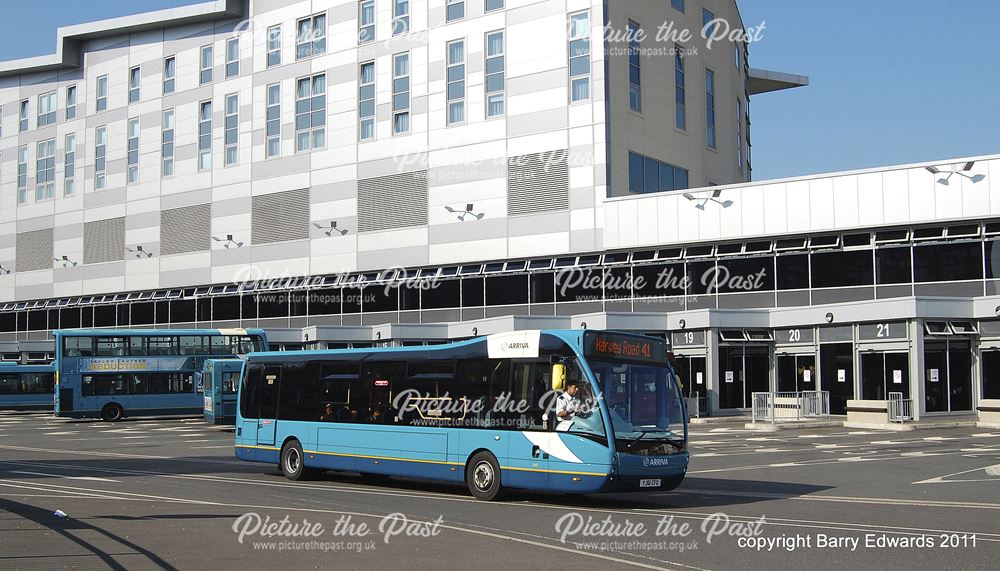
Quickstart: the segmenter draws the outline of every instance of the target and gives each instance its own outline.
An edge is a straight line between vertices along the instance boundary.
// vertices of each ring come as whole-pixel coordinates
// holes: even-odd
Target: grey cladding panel
[[[211,204],[200,204],[191,206],[165,210],[161,212],[160,238],[162,255],[167,255],[208,250],[210,248]]]
[[[426,225],[428,221],[428,182],[427,171],[423,170],[360,180],[358,182],[358,232],[367,232]]]
[[[53,254],[53,229],[44,229],[34,231],[18,233],[16,237],[16,252],[15,269],[20,272],[46,269],[50,269],[54,266],[52,262]]]
[[[125,217],[120,217],[84,223],[84,264],[98,263],[124,260],[124,239]]]
[[[252,244],[261,244],[305,239],[309,239],[310,210],[309,189],[299,189],[290,191],[254,196],[252,200]]]
[[[508,215],[513,216],[543,212],[568,210],[569,203],[568,151],[564,149],[508,158]]]

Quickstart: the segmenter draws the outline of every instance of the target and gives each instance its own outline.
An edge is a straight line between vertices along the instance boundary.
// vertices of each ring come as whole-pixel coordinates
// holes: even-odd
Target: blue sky
[[[754,178],[757,180],[1000,152],[1000,74],[993,27],[1000,19],[1000,2],[986,0],[738,0],[746,27],[766,23],[761,41],[750,48],[752,66],[810,76],[810,87],[754,97],[751,106]],[[48,0],[41,18],[34,2],[7,2],[0,23],[0,61],[53,52],[57,26],[192,3],[188,0]]]

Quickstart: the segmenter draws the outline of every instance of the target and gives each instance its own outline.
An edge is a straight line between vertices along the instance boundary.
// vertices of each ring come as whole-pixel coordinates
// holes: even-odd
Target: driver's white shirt
[[[570,396],[568,393],[564,392],[558,397],[555,409],[558,422],[556,429],[558,431],[567,431],[572,424],[573,420],[572,416],[565,418],[560,417],[560,413],[567,412],[572,414],[576,413],[581,402],[576,397]]]

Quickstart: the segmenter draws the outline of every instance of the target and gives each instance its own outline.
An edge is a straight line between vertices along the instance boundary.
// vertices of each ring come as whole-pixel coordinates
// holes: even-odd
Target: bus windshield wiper
[[[654,431],[639,431],[640,433],[638,437],[631,441],[627,444],[627,448],[630,449],[636,444],[644,437],[648,434],[654,433]]]

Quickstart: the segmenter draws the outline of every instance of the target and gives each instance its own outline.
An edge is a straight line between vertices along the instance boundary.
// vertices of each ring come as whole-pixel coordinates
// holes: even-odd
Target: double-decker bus
[[[476,498],[492,501],[506,488],[582,493],[619,489],[670,490],[680,485],[688,467],[687,413],[662,340],[630,334],[589,330],[516,331],[436,346],[289,352],[253,353],[245,360],[239,393],[234,453],[242,460],[278,464],[285,476],[296,481],[322,470],[354,471],[367,475],[411,477],[465,483]]]
[[[54,365],[29,365],[6,363],[0,362],[0,409],[10,410],[43,409],[51,409],[53,405]]]
[[[203,412],[205,421],[210,424],[223,424],[234,425],[236,418],[237,397],[240,375],[243,364],[242,359],[205,359],[201,376],[203,386],[204,404]]]
[[[99,417],[109,421],[117,421],[127,415],[201,415],[203,408],[202,390],[195,378],[206,358],[236,358],[253,351],[267,350],[267,339],[263,330],[251,329],[156,330],[61,330],[55,332],[56,360],[55,415],[69,417]]]

